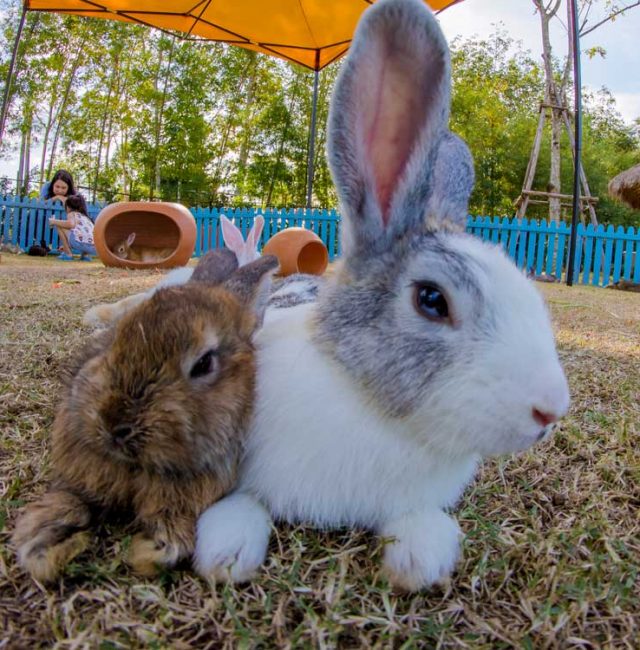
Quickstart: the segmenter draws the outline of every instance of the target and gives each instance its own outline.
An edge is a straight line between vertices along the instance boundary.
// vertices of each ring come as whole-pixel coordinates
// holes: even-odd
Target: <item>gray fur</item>
[[[262,324],[263,319],[270,293],[272,275],[277,269],[279,265],[277,257],[270,255],[265,255],[235,270],[231,277],[224,283],[224,287],[234,293],[244,304],[251,305],[256,315],[258,327]]]
[[[448,247],[446,236],[439,234],[425,234],[397,241],[391,251],[357,266],[357,273],[350,274],[350,281],[345,284],[332,283],[319,298],[315,326],[315,341],[349,373],[369,394],[372,402],[387,416],[400,417],[408,415],[416,409],[443,370],[450,370],[452,364],[468,364],[496,326],[493,312],[483,296],[477,277],[483,273],[475,259]],[[428,279],[408,276],[405,270],[413,258],[431,258],[441,267],[446,267],[448,276],[457,290],[467,293],[475,306],[475,327],[477,339],[464,341],[465,352],[461,355],[461,341],[452,342],[437,326],[427,327],[420,333],[410,332],[400,320],[394,307],[402,287]],[[464,376],[464,367],[459,374]]]
[[[236,255],[232,251],[225,249],[216,249],[208,252],[200,259],[189,281],[192,282],[199,282],[210,285],[218,285],[227,280],[238,267],[238,263]]]
[[[268,302],[268,307],[277,309],[293,307],[315,301],[317,298],[319,289],[323,281],[319,276],[305,274],[293,274],[274,284],[272,292]]]
[[[208,252],[202,257],[195,269],[189,281],[202,283],[213,286],[222,284],[238,298],[243,303],[252,306],[257,317],[259,326],[261,323],[269,296],[271,275],[278,268],[278,259],[271,255],[265,255],[250,263],[239,268],[236,253],[226,249],[217,249]]]
[[[461,225],[466,218],[468,201],[473,182],[473,168],[470,154],[465,144],[447,130],[450,102],[450,58],[447,45],[435,18],[420,0],[381,0],[367,10],[359,24],[348,56],[335,87],[330,110],[327,150],[333,178],[337,188],[345,221],[343,250],[363,258],[378,254],[395,239],[427,223],[432,231],[434,220]],[[386,66],[407,87],[416,88],[406,107],[406,121],[415,133],[410,151],[399,156],[406,162],[401,167],[388,211],[388,226],[383,226],[383,208],[377,201],[372,164],[366,159],[363,112],[368,108],[363,100],[375,74],[371,66]],[[391,83],[385,78],[380,83]]]
[[[405,417],[418,407],[443,369],[467,364],[474,353],[474,341],[465,342],[462,356],[458,339],[447,335],[449,326],[425,321],[424,328],[408,328],[402,318],[412,306],[399,303],[399,294],[408,295],[413,284],[429,281],[428,269],[434,267],[445,274],[449,285],[466,294],[472,307],[479,337],[496,326],[477,277],[484,274],[477,261],[449,245],[447,233],[465,229],[468,201],[473,185],[473,163],[466,143],[448,131],[451,74],[448,47],[435,18],[420,0],[380,0],[365,12],[334,90],[328,132],[328,151],[331,170],[342,203],[345,268],[318,298],[314,332],[315,341],[361,385],[385,416]],[[363,101],[370,86],[378,89],[376,110],[395,118],[405,112],[412,131],[404,131],[401,121],[398,141],[410,145],[395,154],[405,165],[385,166],[376,137],[395,146],[394,130],[376,126],[377,113],[368,113]],[[391,198],[385,209],[376,186],[376,178],[392,179]],[[409,277],[409,268],[423,268],[427,277]],[[401,91],[398,95],[385,95],[383,83]]]
[[[457,230],[464,231],[466,227],[468,212],[468,202],[473,188],[475,177],[472,157],[466,143],[456,135],[447,132],[439,144],[433,176],[433,190],[427,211],[428,217],[434,215],[437,229],[446,229],[448,225]]]

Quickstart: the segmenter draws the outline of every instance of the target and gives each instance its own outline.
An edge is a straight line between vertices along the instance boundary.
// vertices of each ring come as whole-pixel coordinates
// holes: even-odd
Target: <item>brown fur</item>
[[[609,284],[606,288],[611,289],[627,291],[635,292],[640,293],[640,283],[634,283],[625,279],[621,279],[618,283],[613,284]]]
[[[257,320],[244,295],[238,296],[228,289],[196,282],[161,290],[126,314],[113,327],[89,341],[71,369],[53,428],[52,445],[54,488],[35,504],[30,505],[17,523],[13,538],[21,565],[40,581],[52,581],[70,560],[85,548],[89,540],[87,532],[97,516],[116,510],[132,514],[140,533],[133,538],[128,561],[136,571],[149,576],[160,566],[170,566],[193,553],[196,520],[200,513],[232,488],[254,399],[255,365],[251,337]],[[193,370],[204,353],[215,348],[215,371],[193,378]],[[126,436],[117,437],[121,426],[128,427]]]
[[[173,253],[175,249],[170,247],[163,248],[147,246],[134,246],[130,244],[127,237],[113,246],[112,251],[115,255],[121,259],[145,262],[154,262],[164,260]]]

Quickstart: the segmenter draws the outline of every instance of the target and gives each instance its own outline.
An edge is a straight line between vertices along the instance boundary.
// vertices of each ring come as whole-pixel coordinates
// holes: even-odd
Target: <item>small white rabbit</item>
[[[568,386],[556,352],[547,310],[537,290],[499,249],[463,233],[473,178],[472,160],[465,144],[448,131],[451,74],[448,48],[435,18],[421,0],[380,0],[366,10],[334,90],[328,128],[328,158],[342,204],[344,266],[320,290],[316,301],[270,307],[256,341],[258,354],[257,403],[237,491],[212,506],[199,518],[195,556],[195,568],[208,579],[240,581],[250,578],[265,558],[272,518],[324,527],[353,526],[368,528],[391,540],[384,550],[384,570],[394,585],[416,591],[451,574],[459,553],[460,528],[448,513],[472,478],[481,457],[523,450],[542,438],[569,407]]]
[[[234,252],[238,260],[239,266],[245,265],[259,258],[260,254],[257,249],[264,225],[264,217],[261,215],[257,215],[245,241],[241,231],[233,222],[224,215],[220,215],[220,221],[224,242],[226,247]]]

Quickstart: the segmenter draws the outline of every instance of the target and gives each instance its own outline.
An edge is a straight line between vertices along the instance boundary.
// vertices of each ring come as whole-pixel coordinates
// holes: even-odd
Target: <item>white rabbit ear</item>
[[[223,237],[226,247],[233,251],[238,255],[243,251],[245,243],[241,232],[232,221],[222,214],[220,217],[220,221]]]
[[[252,252],[256,251],[263,230],[264,224],[264,217],[261,215],[257,215],[254,220],[254,223],[248,235],[247,240],[247,249]]]
[[[127,237],[126,244],[129,246],[131,246],[135,240],[136,236],[136,234],[137,233],[133,232]]]
[[[335,87],[329,118],[328,151],[332,173],[347,224],[346,242],[348,247],[381,248],[408,229],[421,227],[433,190],[433,175],[440,142],[447,132],[450,102],[450,59],[447,44],[434,16],[421,0],[380,0],[366,10],[357,30],[348,56]]]

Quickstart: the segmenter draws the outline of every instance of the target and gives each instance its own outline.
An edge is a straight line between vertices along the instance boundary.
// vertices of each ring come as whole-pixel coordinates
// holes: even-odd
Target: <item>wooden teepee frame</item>
[[[517,209],[516,216],[520,219],[525,218],[528,204],[548,204],[550,198],[565,200],[561,205],[569,206],[573,205],[573,195],[547,191],[536,191],[532,189],[544,131],[545,122],[548,110],[561,111],[564,124],[568,134],[574,160],[575,160],[575,140],[570,121],[568,107],[542,102],[539,108],[539,120],[521,194],[514,204]],[[579,168],[582,192],[579,198],[581,217],[584,224],[584,210],[588,211],[591,224],[598,224],[595,207],[599,199],[591,195],[590,190],[584,169],[580,161]]]

